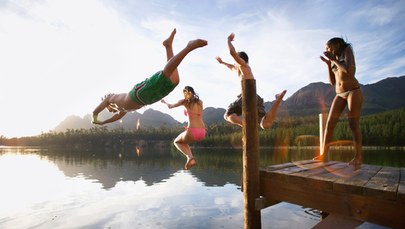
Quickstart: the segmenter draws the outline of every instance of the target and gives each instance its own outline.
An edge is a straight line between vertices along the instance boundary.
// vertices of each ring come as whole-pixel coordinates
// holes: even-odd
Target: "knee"
[[[360,132],[360,126],[358,122],[349,122],[349,126],[353,133],[354,132]]]
[[[183,143],[184,142],[179,139],[174,139],[173,143],[176,145],[179,145]]]
[[[182,143],[181,139],[177,138],[172,142],[176,145],[182,144]]]
[[[179,78],[175,78],[174,77],[170,78],[170,79],[173,85],[178,85],[180,83],[180,79]]]
[[[260,122],[260,127],[263,129],[269,129],[271,126],[272,125],[265,122],[265,117],[263,117]]]

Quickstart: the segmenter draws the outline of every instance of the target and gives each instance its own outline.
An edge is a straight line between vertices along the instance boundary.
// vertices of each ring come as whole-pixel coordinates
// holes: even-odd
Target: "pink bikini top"
[[[189,112],[185,109],[184,111],[184,115],[187,116],[193,116],[191,115],[201,116],[201,113],[197,113]]]

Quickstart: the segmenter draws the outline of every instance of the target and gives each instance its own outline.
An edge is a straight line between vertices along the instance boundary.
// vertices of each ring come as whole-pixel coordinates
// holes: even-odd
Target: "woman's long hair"
[[[339,49],[337,50],[339,55],[340,56],[349,45],[351,49],[352,48],[350,43],[347,43],[343,38],[337,37],[333,37],[335,38],[331,38],[327,43],[328,44],[338,45]]]
[[[185,91],[190,92],[192,94],[192,98],[188,99],[185,99],[185,106],[190,107],[192,104],[199,103],[200,100],[198,94],[195,93],[194,89],[190,86],[184,86],[186,87],[182,90]]]

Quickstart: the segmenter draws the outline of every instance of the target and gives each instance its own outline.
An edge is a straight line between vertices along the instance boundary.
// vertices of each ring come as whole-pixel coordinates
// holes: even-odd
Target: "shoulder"
[[[353,47],[349,44],[348,44],[345,49],[344,49],[342,54],[345,55],[353,55]]]

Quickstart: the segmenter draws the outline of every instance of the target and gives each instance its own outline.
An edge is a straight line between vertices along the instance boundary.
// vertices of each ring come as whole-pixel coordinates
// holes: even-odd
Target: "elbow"
[[[234,50],[233,48],[229,50],[229,54],[234,57],[235,57],[235,54],[237,56],[238,55],[235,49]]]

